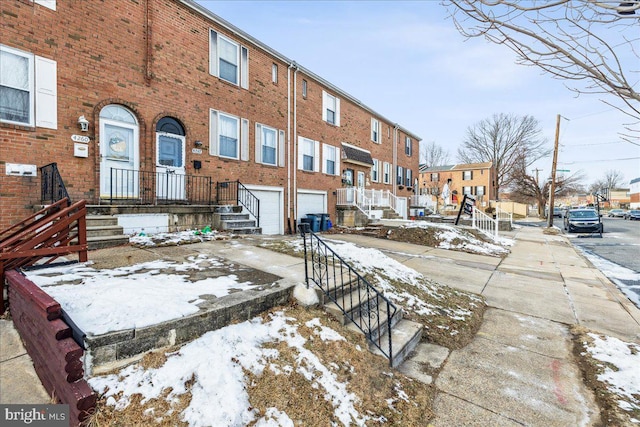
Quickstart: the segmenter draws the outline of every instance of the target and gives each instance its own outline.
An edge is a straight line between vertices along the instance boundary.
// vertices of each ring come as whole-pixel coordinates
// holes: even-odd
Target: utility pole
[[[543,170],[541,169],[536,168],[531,171],[535,172],[536,176],[536,185],[539,185],[539,172]]]
[[[554,148],[552,167],[551,175],[550,192],[549,200],[548,219],[548,227],[553,227],[553,211],[555,200],[555,185],[556,173],[558,150],[559,142],[560,120],[561,116],[559,113],[557,116],[556,130]]]

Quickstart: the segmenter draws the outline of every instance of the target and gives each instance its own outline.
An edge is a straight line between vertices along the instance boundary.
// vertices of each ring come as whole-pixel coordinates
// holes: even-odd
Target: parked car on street
[[[613,209],[609,211],[607,216],[610,217],[617,217],[624,218],[625,216],[626,211],[622,209]]]
[[[577,233],[603,233],[603,224],[601,223],[599,214],[595,209],[587,208],[583,208],[581,209],[572,209],[567,212],[564,219],[564,230],[570,233],[576,232]]]
[[[625,213],[624,216],[625,219],[634,220],[640,220],[640,210],[630,210]]]

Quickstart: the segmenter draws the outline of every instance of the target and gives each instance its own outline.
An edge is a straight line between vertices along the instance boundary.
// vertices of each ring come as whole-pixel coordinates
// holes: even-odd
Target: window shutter
[[[323,93],[322,110],[322,120],[326,122],[327,120],[327,97],[327,93],[323,90],[322,95]]]
[[[210,155],[217,156],[218,154],[218,111],[211,109],[210,126],[209,151]]]
[[[305,139],[302,137],[298,137],[298,144],[297,148],[298,154],[298,163],[297,167],[299,170],[303,170],[303,155],[304,143]]]
[[[248,81],[249,73],[248,66],[249,68],[248,55],[248,50],[245,46],[241,46],[241,64],[240,68],[241,76],[240,81],[241,79],[241,87],[248,90],[249,85]]]
[[[52,129],[57,129],[57,78],[56,61],[36,56],[35,61],[35,110],[36,126]]]
[[[340,176],[341,174],[340,164],[341,152],[340,148],[336,147],[335,150],[335,175]]]
[[[323,144],[322,149],[323,147],[322,154],[322,173],[328,173],[327,168],[328,150],[328,146],[327,144]]]
[[[249,161],[249,120],[242,118],[241,121],[241,133],[240,137],[241,143],[241,160],[245,161]]]
[[[262,161],[262,125],[258,123],[256,123],[255,128],[255,162],[257,163],[261,163]]]
[[[336,117],[335,124],[336,126],[340,126],[340,99],[336,97],[335,99],[336,103],[336,109],[335,113]]]
[[[470,171],[470,179],[473,180],[473,171]]]
[[[319,172],[320,170],[320,150],[319,141],[314,141],[314,172]]]
[[[279,161],[278,166],[283,167],[285,166],[285,131],[283,130],[279,130],[278,147],[278,156],[279,158],[278,163]]]
[[[209,66],[210,70],[209,71],[211,75],[218,76],[218,57],[217,38],[217,34],[214,30],[210,30],[210,53],[209,62],[210,62]]]

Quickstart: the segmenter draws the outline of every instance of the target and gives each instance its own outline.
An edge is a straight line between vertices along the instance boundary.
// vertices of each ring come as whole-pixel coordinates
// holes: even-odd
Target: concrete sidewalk
[[[433,426],[506,426],[529,425],[549,426],[594,425],[598,420],[598,410],[591,392],[585,388],[573,358],[569,330],[570,325],[579,324],[599,332],[632,342],[640,342],[640,311],[599,271],[575,251],[563,235],[545,235],[542,228],[522,226],[509,234],[516,240],[511,252],[505,259],[438,249],[356,235],[332,235],[328,238],[350,241],[365,247],[376,247],[397,260],[442,284],[484,295],[488,305],[483,324],[475,339],[465,348],[450,352],[445,348],[422,343],[413,359],[406,362],[402,370],[409,373],[416,360],[428,362],[441,370],[434,382],[438,392],[434,407],[436,414]],[[30,361],[8,321],[0,321],[0,403],[46,403],[48,399],[34,374],[29,373]],[[302,260],[256,248],[240,239],[226,242],[212,242],[195,245],[210,253],[297,281],[302,281],[303,267]],[[416,379],[427,382],[433,381],[429,376],[416,374]],[[25,375],[13,379],[20,370]]]
[[[488,305],[482,326],[474,340],[464,348],[442,355],[442,348],[421,344],[415,357],[421,361],[430,361],[442,369],[434,383],[438,391],[434,407],[436,414],[433,426],[513,426],[530,425],[541,426],[598,425],[599,411],[592,394],[583,384],[580,372],[574,360],[569,327],[575,324],[630,342],[640,343],[640,311],[603,274],[577,253],[564,235],[543,235],[543,228],[522,226],[510,234],[516,240],[510,254],[504,259],[422,247],[352,235],[339,235],[334,237],[364,246],[375,246],[404,264],[445,285],[484,295]],[[417,379],[426,380],[418,374]]]

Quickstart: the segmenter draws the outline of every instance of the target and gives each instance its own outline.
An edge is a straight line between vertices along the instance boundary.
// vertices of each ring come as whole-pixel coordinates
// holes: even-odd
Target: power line
[[[627,158],[609,159],[589,160],[582,161],[564,162],[557,162],[566,165],[570,165],[580,163],[589,163],[600,162],[617,161],[636,160],[640,159],[640,157],[631,157]]]

